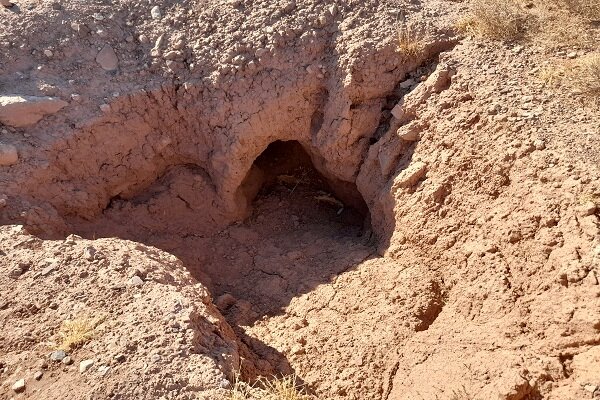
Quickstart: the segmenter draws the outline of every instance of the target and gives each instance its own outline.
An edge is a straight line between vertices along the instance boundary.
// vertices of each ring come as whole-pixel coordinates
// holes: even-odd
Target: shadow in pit
[[[374,241],[369,222],[368,208],[355,186],[326,178],[315,169],[310,156],[298,141],[275,141],[256,160],[241,188],[252,207],[252,215],[241,224],[230,227],[222,240],[218,240],[215,247],[216,255],[209,267],[214,293],[223,297],[217,298],[217,305],[238,325],[250,325],[264,316],[271,317],[282,313],[293,298],[314,296],[313,290],[320,285],[334,281],[339,275],[375,255]]]

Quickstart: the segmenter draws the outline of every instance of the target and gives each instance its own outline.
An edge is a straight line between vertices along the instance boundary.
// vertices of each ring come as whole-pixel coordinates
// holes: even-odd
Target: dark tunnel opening
[[[256,159],[242,184],[241,189],[250,205],[257,200],[277,192],[283,195],[287,192],[289,196],[301,195],[308,201],[313,202],[315,208],[322,210],[328,209],[330,213],[325,213],[328,219],[334,219],[350,226],[358,226],[362,228],[359,235],[370,233],[370,219],[368,206],[354,183],[346,182],[332,178],[327,178],[317,170],[309,153],[299,141],[282,141],[278,140],[270,144]]]

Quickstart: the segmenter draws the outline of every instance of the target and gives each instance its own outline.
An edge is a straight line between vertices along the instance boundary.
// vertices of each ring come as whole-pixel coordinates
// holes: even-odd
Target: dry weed
[[[554,87],[558,86],[564,81],[567,69],[565,65],[561,64],[548,64],[541,67],[537,74],[538,78],[545,86]]]
[[[572,71],[573,75],[572,80],[576,88],[580,90],[583,93],[595,97],[600,97],[600,53],[596,53],[586,57],[582,57],[575,65]]]
[[[595,98],[600,98],[600,53],[594,53],[576,60],[564,61],[543,66],[538,72],[538,78],[545,85],[553,87],[564,86],[574,89],[583,94]]]
[[[412,27],[407,25],[403,25],[397,29],[398,50],[408,58],[415,58],[422,54],[424,49],[423,43],[421,38],[418,32]]]
[[[600,1],[596,0],[557,0],[558,4],[566,7],[573,12],[574,12],[585,18],[596,20],[600,19]]]
[[[458,22],[457,28],[462,31],[467,31],[477,35],[500,40],[514,40],[523,36],[527,29],[529,16],[521,6],[516,2],[512,0],[473,0],[471,4],[471,14],[466,18]]]
[[[277,379],[269,380],[265,378],[261,378],[253,385],[248,384],[240,380],[237,374],[233,386],[225,400],[308,400],[311,398],[305,392],[303,387],[297,384],[297,377],[292,375]]]
[[[59,330],[59,336],[61,340],[60,349],[68,351],[81,346],[91,340],[95,335],[95,329],[103,320],[103,318],[95,318],[82,317],[71,320],[65,320]]]
[[[600,97],[600,54],[596,53],[581,58],[577,60],[569,61],[546,65],[541,68],[537,74],[540,81],[548,86],[555,87],[563,85],[576,89],[583,94],[593,97]]]
[[[450,400],[471,400],[473,397],[469,395],[469,394],[464,386],[459,390],[453,390]]]
[[[472,15],[468,15],[468,16],[462,18],[456,22],[455,27],[458,31],[463,33],[470,34],[475,34],[476,32],[476,22],[473,16]]]

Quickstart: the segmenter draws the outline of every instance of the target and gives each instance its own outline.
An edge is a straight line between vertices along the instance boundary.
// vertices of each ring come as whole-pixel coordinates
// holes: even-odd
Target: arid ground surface
[[[0,13],[0,399],[237,399],[236,383],[293,376],[308,399],[446,400],[573,400],[600,398],[600,16],[586,0],[531,1],[494,9],[487,0],[360,1],[346,0],[118,1],[23,0]]]

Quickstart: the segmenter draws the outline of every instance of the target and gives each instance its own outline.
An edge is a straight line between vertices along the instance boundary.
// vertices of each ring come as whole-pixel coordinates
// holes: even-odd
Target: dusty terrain
[[[230,1],[86,2],[25,0],[0,10],[0,301],[0,398],[165,399],[230,399],[235,382],[294,375],[310,399],[504,400],[600,398],[600,103],[591,74],[581,79],[582,63],[598,54],[599,22],[573,7],[538,1],[525,3],[513,37],[492,37],[470,16],[475,3],[454,1]],[[76,344],[68,345],[64,329],[77,321],[90,325]]]

